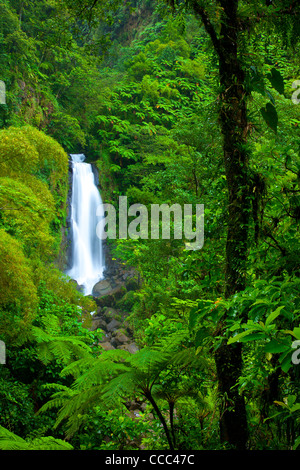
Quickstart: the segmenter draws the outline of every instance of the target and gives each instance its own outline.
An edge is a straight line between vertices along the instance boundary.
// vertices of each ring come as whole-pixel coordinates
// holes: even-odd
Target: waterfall
[[[72,161],[73,175],[72,188],[71,211],[72,248],[71,263],[71,267],[66,274],[77,282],[82,288],[85,295],[91,294],[94,286],[99,280],[103,279],[103,274],[105,266],[102,247],[102,240],[96,235],[96,227],[101,218],[96,215],[98,206],[102,206],[102,201],[97,187],[95,183],[95,177],[90,164],[84,163],[85,155],[81,154],[71,154]]]

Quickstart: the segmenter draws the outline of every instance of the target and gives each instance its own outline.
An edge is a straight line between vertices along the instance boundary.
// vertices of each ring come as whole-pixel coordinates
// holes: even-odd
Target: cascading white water
[[[98,207],[102,205],[102,200],[96,185],[93,171],[91,165],[84,162],[85,158],[85,154],[71,154],[72,161],[73,175],[72,188],[71,211],[72,247],[71,269],[66,274],[76,281],[81,286],[85,295],[91,294],[94,286],[99,280],[103,279],[103,274],[105,266],[102,247],[102,240],[97,236],[96,229],[97,225],[101,219],[96,213]]]

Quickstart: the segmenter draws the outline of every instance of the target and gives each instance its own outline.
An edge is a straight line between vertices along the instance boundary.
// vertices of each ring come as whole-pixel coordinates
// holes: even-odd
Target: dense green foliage
[[[0,364],[0,449],[229,449],[233,441],[221,438],[220,419],[228,410],[234,410],[235,400],[222,389],[219,364],[230,365],[232,347],[240,347],[242,363],[234,378],[234,392],[244,400],[248,427],[247,449],[296,449],[300,444],[300,367],[294,342],[300,340],[299,314],[300,124],[300,104],[292,100],[294,82],[300,79],[297,24],[300,11],[295,2],[237,2],[239,19],[237,84],[241,80],[239,108],[228,102],[220,63],[225,1],[154,2],[143,0],[128,2],[92,2],[0,0],[0,76],[7,88],[6,104],[0,104],[0,339],[6,343],[7,364]],[[93,299],[81,295],[57,268],[66,222],[68,179],[68,153],[83,152],[98,166],[103,201],[117,205],[119,195],[127,195],[129,204],[205,204],[205,241],[202,250],[186,250],[182,240],[121,239],[108,241],[114,256],[136,270],[140,288],[127,291],[116,306],[126,312],[140,350],[135,355],[120,349],[104,352],[98,344],[102,331],[89,332],[91,314],[96,308]],[[233,153],[243,157],[246,177],[236,190],[234,203],[246,213],[247,244],[242,261],[235,257],[244,285],[228,294],[228,235],[231,189],[224,153],[224,140],[238,134]],[[231,133],[232,110],[246,113],[245,126]],[[132,416],[125,405],[133,399],[144,405],[138,416]]]

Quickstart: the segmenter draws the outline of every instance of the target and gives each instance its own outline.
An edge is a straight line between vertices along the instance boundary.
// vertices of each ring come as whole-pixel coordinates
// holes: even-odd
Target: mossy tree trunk
[[[249,213],[249,204],[247,174],[248,166],[248,159],[246,142],[248,129],[246,95],[244,84],[244,72],[238,56],[239,29],[238,8],[238,0],[222,0],[218,2],[221,8],[220,33],[217,37],[215,29],[203,6],[203,2],[197,1],[193,2],[194,11],[201,19],[218,55],[219,63],[219,77],[221,89],[219,97],[219,119],[223,139],[224,163],[228,189],[228,215],[226,253],[225,295],[226,299],[245,288]],[[242,354],[241,345],[227,345],[225,340],[215,354],[219,391],[223,399],[224,406],[221,413],[220,422],[220,428],[221,440],[228,443],[238,449],[244,449],[247,441],[247,422],[245,405],[243,397],[239,395],[237,383],[242,371]],[[223,325],[218,325],[222,333]]]

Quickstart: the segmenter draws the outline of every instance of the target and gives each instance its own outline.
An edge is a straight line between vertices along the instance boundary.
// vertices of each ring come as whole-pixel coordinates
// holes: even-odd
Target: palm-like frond
[[[38,438],[28,441],[18,436],[12,432],[1,426],[0,427],[0,450],[72,450],[73,446],[63,440],[55,438],[51,436],[42,437]]]
[[[72,399],[72,397],[77,393],[71,389],[73,388],[71,388],[66,386],[55,384],[48,384],[44,386],[44,388],[57,390],[56,392],[52,394],[51,399],[47,402],[39,409],[38,414],[41,413],[48,411],[49,409],[58,408],[64,407],[65,403]]]
[[[28,450],[28,443],[23,439],[5,428],[1,426],[0,427],[0,449],[3,450]]]
[[[191,367],[197,370],[208,370],[210,364],[208,359],[204,356],[196,355],[193,347],[185,348],[179,351],[175,352],[172,356],[172,363],[175,367],[177,366],[181,368]]]
[[[156,396],[166,400],[176,400],[185,394],[192,394],[191,390],[184,390],[183,387],[172,390],[161,384],[160,378],[163,372],[170,368],[174,368],[180,371],[189,368],[206,368],[206,363],[203,359],[202,363],[196,356],[193,348],[181,348],[179,339],[171,344],[167,342],[153,347],[146,347],[134,354],[118,349],[103,352],[97,358],[88,355],[66,366],[60,375],[65,376],[72,375],[75,379],[71,387],[61,387],[56,390],[51,400],[42,407],[41,412],[57,406],[59,410],[55,427],[66,421],[67,427],[67,436],[70,436],[76,432],[94,406],[101,406],[105,409],[119,406],[122,401],[138,394],[143,394],[147,399]]]
[[[63,440],[54,438],[51,436],[46,436],[48,437],[43,437],[35,439],[29,444],[29,450],[53,450],[57,451],[62,450],[73,450],[73,446],[67,442]]]
[[[33,337],[37,344],[37,353],[40,360],[46,365],[55,359],[65,365],[76,359],[90,354],[90,347],[82,341],[77,336],[54,336],[50,334],[38,327],[32,327],[32,333]]]
[[[129,368],[124,359],[131,355],[127,351],[119,350],[113,350],[101,354],[98,358],[92,357],[87,357],[79,360],[71,364],[64,368],[61,374],[62,376],[73,375],[75,379],[72,387],[59,386],[48,402],[42,406],[39,412],[45,412],[50,409],[55,408],[59,408],[57,419],[55,425],[56,429],[65,419],[67,426],[67,435],[68,437],[74,434],[83,422],[86,413],[95,405],[100,405],[103,401],[103,387],[110,382],[116,377],[128,372]],[[54,383],[47,388],[54,387]]]
[[[89,363],[89,368],[79,376],[76,379],[74,383],[74,388],[79,389],[85,389],[97,385],[105,384],[107,382],[111,380],[118,375],[128,371],[128,365],[126,360],[130,355],[129,351],[117,350],[113,350],[111,351],[106,351],[105,354],[101,354],[98,358],[93,358]],[[61,373],[64,374],[65,370]]]
[[[116,407],[120,404],[121,400],[128,399],[132,396],[136,396],[136,392],[140,392],[137,377],[137,371],[130,369],[122,374],[117,376],[108,382],[102,389],[101,395],[101,399],[107,408],[112,408]]]

